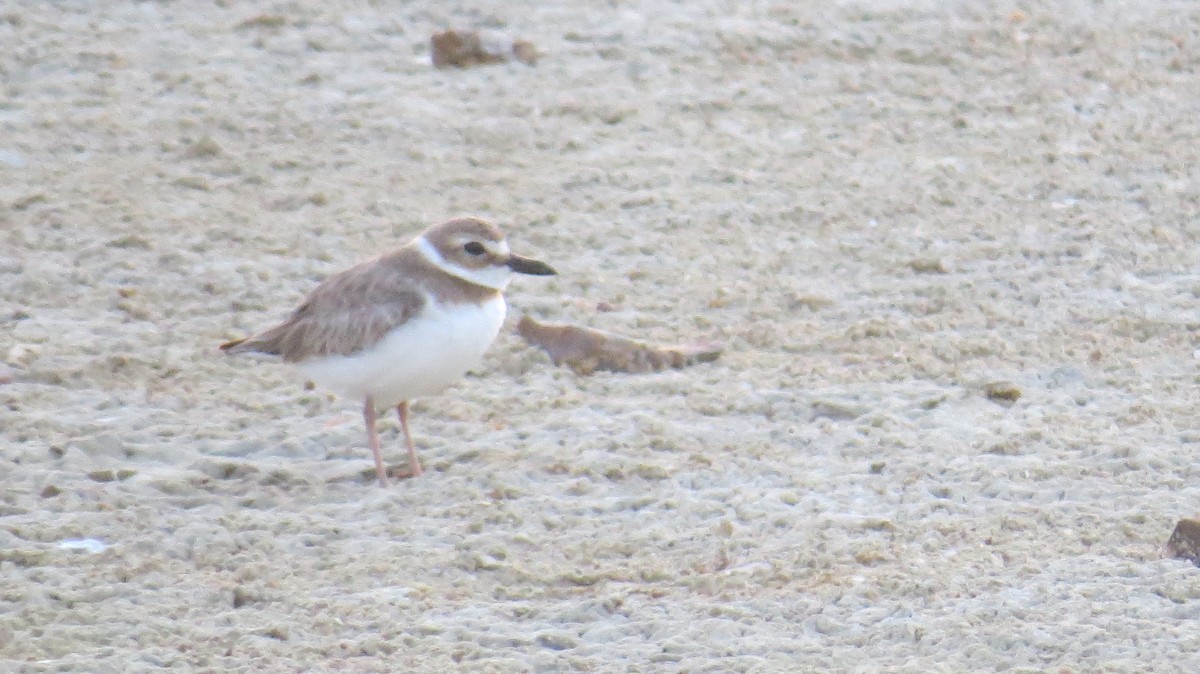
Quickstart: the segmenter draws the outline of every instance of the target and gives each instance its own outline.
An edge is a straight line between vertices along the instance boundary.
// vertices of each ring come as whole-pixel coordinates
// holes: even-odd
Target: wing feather
[[[388,264],[388,258],[381,258],[351,268],[330,277],[315,289],[286,321],[253,337],[221,347],[232,353],[252,351],[283,356],[284,361],[295,362],[317,357],[336,355],[348,356],[369,348],[381,340],[389,331],[417,315],[426,304],[424,293],[414,286],[400,265]]]

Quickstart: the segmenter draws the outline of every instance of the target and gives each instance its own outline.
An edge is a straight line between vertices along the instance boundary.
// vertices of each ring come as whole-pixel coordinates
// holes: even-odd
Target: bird
[[[380,486],[388,486],[376,424],[379,410],[397,409],[407,448],[409,467],[403,478],[422,474],[409,426],[409,404],[414,399],[438,394],[478,365],[503,324],[508,309],[503,293],[516,274],[547,276],[558,273],[545,262],[512,253],[503,233],[495,224],[477,217],[461,217],[430,226],[403,246],[334,274],[322,281],[284,321],[255,335],[223,343],[219,349],[228,354],[257,353],[279,356],[316,385],[347,397],[362,400],[362,412]]]

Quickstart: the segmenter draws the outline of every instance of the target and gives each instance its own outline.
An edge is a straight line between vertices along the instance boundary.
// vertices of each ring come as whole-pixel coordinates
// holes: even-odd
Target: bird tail
[[[220,350],[231,354],[243,352],[249,350],[242,346],[246,342],[246,338],[242,338],[224,343],[219,346]]]
[[[272,355],[281,355],[280,347],[278,343],[277,330],[273,329],[263,333],[227,342],[219,346],[220,350],[228,354],[257,353]]]

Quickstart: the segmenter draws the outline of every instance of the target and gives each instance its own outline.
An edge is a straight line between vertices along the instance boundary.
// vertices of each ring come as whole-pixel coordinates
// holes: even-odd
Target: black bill
[[[514,254],[509,256],[507,260],[507,265],[514,271],[518,273],[533,275],[556,275],[556,271],[546,263],[533,259],[520,256]]]

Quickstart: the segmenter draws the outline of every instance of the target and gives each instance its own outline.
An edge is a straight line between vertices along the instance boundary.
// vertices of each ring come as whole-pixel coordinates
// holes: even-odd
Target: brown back
[[[425,292],[433,293],[442,305],[485,301],[499,294],[495,289],[476,285],[449,275],[431,264],[410,244],[393,252],[335,274],[316,287],[286,321],[251,338],[222,345],[222,349],[231,353],[256,352],[279,355],[289,362],[330,355],[352,355],[376,344],[391,330],[419,314],[426,304]]]

